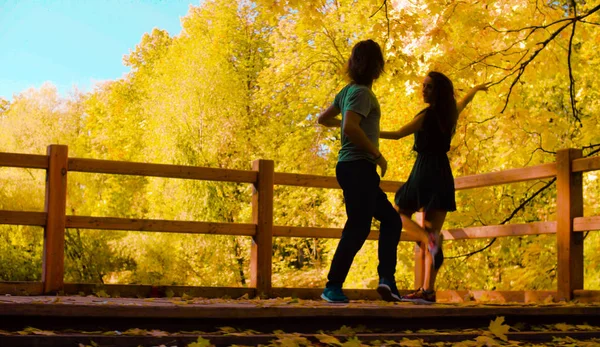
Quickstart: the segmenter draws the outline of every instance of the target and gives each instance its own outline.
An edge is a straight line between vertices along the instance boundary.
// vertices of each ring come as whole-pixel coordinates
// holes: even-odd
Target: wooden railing
[[[273,197],[274,185],[281,185],[340,189],[334,177],[274,172],[274,162],[269,160],[255,160],[251,171],[75,158],[69,158],[67,145],[50,145],[46,155],[0,153],[0,166],[47,170],[45,203],[44,212],[10,211],[0,209],[0,224],[44,226],[42,283],[0,283],[0,292],[15,293],[15,288],[26,287],[29,294],[77,292],[86,285],[64,283],[65,228],[231,235],[252,237],[250,268],[250,288],[205,288],[199,292],[206,296],[222,296],[225,292],[234,295],[289,296],[293,288],[272,288],[272,237],[340,238],[340,228],[273,226]],[[252,203],[252,224],[136,219],[66,215],[67,177],[69,172],[82,172],[147,176],[244,183],[253,184]],[[598,292],[583,291],[583,231],[600,230],[600,216],[583,217],[582,172],[600,170],[600,157],[582,158],[581,149],[564,149],[557,152],[555,163],[456,178],[455,187],[459,190],[556,177],[557,181],[557,221],[473,227],[443,230],[445,240],[454,240],[526,235],[557,234],[557,290],[553,293],[558,300],[571,300],[576,293],[579,297],[600,299]],[[415,287],[419,286],[423,278],[425,251],[423,245],[417,245],[415,253]],[[385,192],[394,192],[401,186],[402,182],[382,181],[381,186]],[[135,292],[135,286],[119,286],[122,294]],[[313,296],[320,289],[307,289],[304,296]],[[378,231],[373,230],[369,236],[370,241],[378,239]],[[416,241],[402,233],[402,241]],[[297,287],[293,292],[297,295],[302,289]],[[362,290],[350,290],[351,296]]]

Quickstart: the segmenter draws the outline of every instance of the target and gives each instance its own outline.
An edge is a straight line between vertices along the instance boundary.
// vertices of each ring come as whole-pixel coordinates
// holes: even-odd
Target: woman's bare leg
[[[439,210],[430,210],[425,213],[424,218],[428,225],[427,232],[433,233],[435,238],[439,240],[439,247],[443,246],[442,245],[443,239],[440,234],[446,217],[447,211]],[[423,288],[426,290],[435,290],[435,283],[439,269],[437,270],[434,268],[432,260],[431,255],[426,257],[425,264],[425,270],[424,283]]]
[[[411,219],[411,218],[415,211],[400,209],[396,207],[400,215],[402,222],[404,232],[405,231],[404,235],[409,235],[412,240],[416,239],[425,244],[427,244],[428,240],[428,236],[426,230],[421,227],[421,226]]]

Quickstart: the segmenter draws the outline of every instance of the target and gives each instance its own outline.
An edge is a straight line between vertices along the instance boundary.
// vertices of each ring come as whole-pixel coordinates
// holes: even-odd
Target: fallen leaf
[[[405,347],[422,347],[423,345],[422,340],[417,339],[413,339],[403,338],[403,340],[399,342],[399,345]]]
[[[333,336],[328,335],[324,334],[318,334],[314,336],[320,341],[320,342],[325,344],[332,345],[341,346],[342,344],[338,339]]]
[[[166,331],[156,330],[152,330],[149,332],[148,333],[150,336],[159,337],[169,336],[169,333],[165,332]]]
[[[475,346],[482,347],[491,347],[500,346],[500,345],[497,341],[492,338],[488,336],[482,335],[484,336],[478,336],[476,339],[477,345]]]
[[[565,331],[574,330],[575,328],[575,326],[566,324],[564,323],[559,323],[554,325],[555,328],[561,331]]]
[[[187,345],[187,347],[207,347],[212,346],[209,340],[207,340],[199,336],[197,341]]]
[[[504,341],[507,341],[508,339],[505,334],[510,330],[510,326],[508,325],[503,324],[504,322],[504,317],[500,316],[490,323],[489,328],[490,332],[491,332],[496,336]]]

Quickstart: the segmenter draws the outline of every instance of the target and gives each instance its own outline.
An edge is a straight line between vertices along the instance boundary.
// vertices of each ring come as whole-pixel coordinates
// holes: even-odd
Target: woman
[[[426,258],[424,282],[422,288],[411,294],[402,297],[402,301],[430,304],[435,302],[434,283],[444,258],[441,246],[442,239],[440,234],[447,212],[456,211],[454,180],[447,155],[452,137],[455,131],[458,116],[479,90],[487,91],[487,83],[476,86],[459,102],[455,101],[453,84],[444,74],[432,71],[424,79],[422,89],[423,100],[430,105],[418,114],[411,122],[394,132],[382,132],[381,135],[387,138],[400,139],[414,133],[414,149],[418,155],[407,182],[396,192],[395,203],[407,233],[427,244],[431,256]],[[422,228],[411,219],[412,215],[420,209],[424,209],[425,229]]]
[[[379,186],[381,180],[375,167],[380,166],[382,178],[387,170],[387,161],[379,150],[380,120],[381,115],[378,101],[371,88],[373,83],[383,71],[384,61],[380,46],[372,40],[357,42],[353,48],[348,63],[347,71],[351,81],[336,96],[333,104],[318,117],[318,123],[328,127],[341,127],[341,146],[336,167],[336,178],[343,191],[347,217],[340,241],[333,258],[326,287],[321,296],[324,300],[334,303],[346,303],[348,299],[341,290],[355,256],[366,240],[370,232],[373,217],[381,222],[378,253],[379,259],[378,273],[380,280],[377,290],[385,301],[401,301],[394,279],[397,256],[397,246],[399,242],[402,226],[400,217]],[[341,120],[336,117],[341,113]]]

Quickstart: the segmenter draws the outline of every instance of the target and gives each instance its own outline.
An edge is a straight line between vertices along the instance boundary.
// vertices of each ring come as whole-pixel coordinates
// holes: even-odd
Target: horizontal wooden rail
[[[160,232],[249,236],[254,236],[257,228],[254,224],[159,220],[103,217],[77,216],[66,216],[66,228]],[[555,234],[556,222],[548,221],[523,224],[513,224],[482,226],[442,230],[445,240],[457,240],[547,234]],[[341,228],[303,227],[287,226],[273,226],[273,233],[274,237],[340,238],[342,230]],[[0,210],[0,224],[41,226],[45,226],[47,215],[43,212],[31,212]],[[574,219],[574,231],[579,232],[594,230],[600,230],[600,215],[590,217],[579,217]],[[378,230],[372,230],[367,240],[378,240]],[[402,241],[419,241],[403,234]]]
[[[597,157],[582,158],[573,160],[572,163],[572,172],[584,172],[591,171],[600,170],[600,156],[595,156]]]
[[[305,174],[283,173],[274,173],[274,184],[278,185],[297,186],[315,188],[323,188],[340,189],[339,185],[336,178],[331,176],[313,175]]]
[[[47,218],[47,213],[43,212],[16,211],[15,211],[0,210],[0,224],[17,225],[41,226],[45,226]]]
[[[274,184],[276,185],[297,186],[311,188],[319,188],[340,189],[340,187],[335,176],[328,176],[304,174],[282,173],[274,173]],[[382,180],[380,186],[384,192],[396,192],[404,182]]]
[[[491,186],[546,178],[550,178],[556,176],[556,163],[545,164],[496,172],[459,177],[455,179],[455,189],[460,190]],[[340,188],[335,177],[303,174],[275,173],[274,180],[274,184],[281,185],[338,189]],[[383,180],[380,184],[380,186],[384,192],[395,192],[401,187],[404,182]]]
[[[473,227],[445,230],[442,231],[445,240],[451,240],[472,239],[528,235],[555,234],[556,222],[537,222],[525,224],[511,224]],[[340,238],[342,230],[341,228],[296,227],[288,226],[273,226],[273,236],[280,237],[296,237],[319,238]],[[379,230],[372,230],[367,240],[378,240]],[[406,233],[402,233],[402,241],[419,241],[410,237]],[[596,223],[600,223],[600,217],[593,217],[598,219]],[[591,218],[585,225],[591,225]],[[583,220],[580,224],[583,225]]]
[[[17,153],[8,153],[0,152],[0,167],[9,167],[26,168],[43,169],[47,169],[49,161],[48,156],[44,155],[21,154]]]
[[[186,233],[201,234],[235,235],[240,236],[253,236],[256,232],[256,225],[252,224],[232,223],[218,223],[208,222],[186,221],[157,220],[149,219],[137,219],[102,217],[73,216],[66,216],[66,228],[73,228],[109,230],[143,231],[152,232]]]
[[[102,160],[74,158],[69,158],[69,171],[95,173],[148,176],[171,178],[191,179],[243,183],[255,183],[258,175],[255,171],[214,168],[187,166],[179,165],[157,164]]]
[[[455,180],[455,188],[458,190],[468,189],[498,185],[503,184],[512,183],[545,178],[555,177],[557,172],[555,163],[544,164],[522,168],[512,169],[482,174],[458,177]]]
[[[279,226],[273,226],[273,237],[288,237],[311,238],[328,238],[337,239],[341,238],[342,228],[331,228],[309,227],[280,226]],[[379,236],[379,230],[371,230],[367,240],[378,240]],[[410,237],[406,234],[407,233],[402,233],[402,241],[419,241]]]
[[[445,240],[453,240],[470,239],[487,238],[513,236],[548,234],[556,234],[556,222],[549,221],[551,222],[538,222],[523,224],[510,224],[486,226],[481,226],[464,228],[445,230],[442,231]]]
[[[580,232],[594,230],[600,230],[600,216],[593,216],[591,217],[578,217],[574,218],[573,223],[573,231]]]

